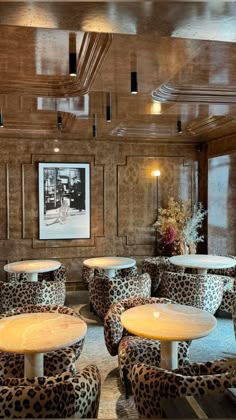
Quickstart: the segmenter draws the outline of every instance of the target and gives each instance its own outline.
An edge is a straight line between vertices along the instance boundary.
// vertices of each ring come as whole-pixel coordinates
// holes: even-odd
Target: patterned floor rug
[[[105,419],[124,418],[137,418],[138,416],[134,405],[133,398],[125,399],[123,388],[120,383],[117,358],[110,356],[106,348],[104,339],[103,324],[95,315],[90,312],[89,308],[87,292],[68,292],[67,295],[66,305],[77,310],[88,326],[83,352],[78,361],[78,367],[83,367],[91,363],[95,363],[98,367],[101,373],[102,379],[102,389],[99,413],[99,418]],[[193,340],[190,347],[190,358],[192,362],[197,361],[207,361],[232,356],[226,353],[236,352],[236,342],[234,334],[232,319],[223,317],[217,319],[217,328],[208,336],[197,340]]]

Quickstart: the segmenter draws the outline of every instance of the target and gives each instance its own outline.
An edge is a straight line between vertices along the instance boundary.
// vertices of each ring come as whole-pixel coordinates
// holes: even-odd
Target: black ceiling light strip
[[[76,54],[75,52],[70,52],[69,55],[69,72],[70,76],[76,76],[77,72]]]
[[[77,64],[76,45],[76,34],[74,33],[70,33],[69,36],[69,72],[70,76],[76,76],[77,72]]]
[[[57,114],[57,127],[60,131],[63,127],[62,122],[62,117],[59,111]]]
[[[96,137],[97,135],[97,117],[95,112],[93,115],[93,124],[92,129],[93,137]]]
[[[3,113],[1,108],[0,115],[0,128],[3,128],[4,126],[3,117]]]
[[[138,92],[138,78],[137,71],[131,71],[131,93],[133,94],[137,94]]]
[[[182,126],[181,121],[179,118],[177,121],[177,131],[178,133],[182,133]]]
[[[107,122],[111,122],[112,116],[112,112],[111,97],[111,93],[107,93],[106,96],[106,120]]]

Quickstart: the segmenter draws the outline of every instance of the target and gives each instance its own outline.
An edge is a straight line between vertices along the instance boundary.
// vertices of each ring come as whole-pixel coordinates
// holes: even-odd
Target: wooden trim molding
[[[0,73],[0,88],[1,94],[17,94],[44,97],[70,97],[83,95],[89,92],[100,67],[110,46],[112,39],[112,35],[104,33],[85,33],[83,37],[81,48],[78,57],[78,61],[77,68],[78,72],[76,77],[52,75],[31,75],[24,76],[17,74],[10,74],[3,72]]]

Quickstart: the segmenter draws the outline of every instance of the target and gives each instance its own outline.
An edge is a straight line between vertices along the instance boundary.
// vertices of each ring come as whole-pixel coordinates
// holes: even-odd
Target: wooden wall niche
[[[208,178],[209,182],[208,191],[208,241],[208,253],[212,254],[227,255],[225,254],[236,255],[236,215],[235,211],[236,205],[236,154],[234,153],[209,159],[209,173]]]

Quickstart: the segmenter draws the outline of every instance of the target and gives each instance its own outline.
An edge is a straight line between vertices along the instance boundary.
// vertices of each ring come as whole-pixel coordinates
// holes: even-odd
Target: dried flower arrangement
[[[167,249],[169,253],[173,255],[177,254],[194,253],[196,252],[196,244],[203,241],[203,236],[199,234],[199,230],[202,226],[203,220],[207,212],[203,208],[202,204],[200,203],[192,209],[191,200],[177,202],[173,197],[169,197],[167,207],[158,209],[158,217],[156,221],[153,225],[158,233],[159,241],[159,247],[162,253]]]

